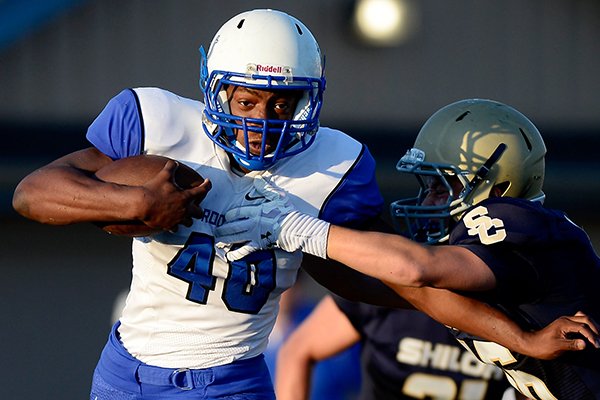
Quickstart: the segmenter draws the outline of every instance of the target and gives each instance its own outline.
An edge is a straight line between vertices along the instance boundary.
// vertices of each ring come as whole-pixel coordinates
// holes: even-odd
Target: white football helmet
[[[203,129],[216,144],[233,155],[242,166],[251,170],[264,170],[280,159],[299,153],[311,145],[319,126],[319,117],[325,86],[322,56],[317,41],[305,25],[295,18],[283,12],[269,9],[258,9],[239,14],[224,24],[216,34],[207,53],[200,47],[202,57],[200,79],[200,85],[204,95],[206,108],[203,117]],[[225,89],[229,84],[265,90],[300,90],[304,93],[297,106],[292,120],[254,119],[239,117],[231,114]],[[247,135],[249,131],[263,134],[263,152],[259,155],[250,154],[248,146],[243,146],[236,141],[235,132],[239,128]],[[267,134],[281,135],[278,144],[273,152],[265,154],[265,142]]]
[[[417,197],[393,202],[390,210],[397,229],[404,230],[417,241],[433,243],[447,239],[448,229],[468,208],[492,196],[524,198],[534,201],[543,201],[545,197],[542,188],[544,177],[546,147],[538,130],[530,120],[514,108],[492,100],[468,99],[445,106],[430,117],[421,128],[413,147],[397,163],[397,171],[416,175],[421,187]],[[443,205],[422,205],[427,193],[426,180],[432,176],[438,177],[449,192],[448,201]],[[455,193],[448,180],[449,175],[458,178],[463,187],[461,193]]]

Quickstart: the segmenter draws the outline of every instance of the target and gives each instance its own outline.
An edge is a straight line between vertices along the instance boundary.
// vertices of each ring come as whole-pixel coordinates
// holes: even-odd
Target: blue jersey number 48
[[[229,310],[244,313],[257,314],[267,301],[270,294],[275,287],[276,260],[273,250],[255,251],[242,259],[229,263],[229,271],[223,287],[222,299]],[[215,254],[213,237],[205,234],[192,233],[185,245],[167,265],[168,274],[189,283],[186,299],[201,304],[206,304],[210,291],[214,290],[216,285],[216,278],[212,272]]]

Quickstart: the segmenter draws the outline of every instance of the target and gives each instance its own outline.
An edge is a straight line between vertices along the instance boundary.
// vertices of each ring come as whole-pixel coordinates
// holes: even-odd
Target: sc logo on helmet
[[[506,232],[503,221],[498,218],[493,218],[489,217],[487,208],[483,206],[478,206],[466,214],[463,221],[468,230],[468,235],[473,236],[478,235],[481,243],[487,245],[493,244],[503,241],[506,237]]]

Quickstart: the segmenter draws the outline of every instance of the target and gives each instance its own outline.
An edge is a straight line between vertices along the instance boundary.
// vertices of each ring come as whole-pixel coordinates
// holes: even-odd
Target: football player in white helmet
[[[204,92],[205,108],[203,119],[203,129],[213,141],[232,155],[242,168],[249,170],[264,170],[283,158],[297,154],[305,150],[313,143],[319,127],[319,118],[325,87],[323,59],[317,41],[305,25],[295,18],[278,12],[270,11],[243,15],[232,19],[223,25],[216,34],[207,53],[201,47],[201,86]],[[238,95],[255,94],[257,90],[266,90],[294,100],[289,104],[276,108],[271,115],[247,114],[236,112],[236,106],[248,107],[239,103]],[[248,45],[249,38],[260,45]]]
[[[113,328],[95,371],[91,399],[197,398],[210,399],[225,398],[274,399],[274,390],[263,354],[276,318],[281,294],[294,284],[303,256],[274,249],[253,254],[239,261],[229,262],[215,245],[213,230],[224,221],[224,214],[230,208],[262,200],[253,187],[253,178],[262,176],[285,190],[293,204],[304,212],[338,224],[359,226],[380,214],[383,203],[375,178],[375,163],[367,148],[341,131],[318,126],[325,85],[322,54],[311,31],[297,19],[281,11],[260,8],[234,16],[219,29],[206,52],[202,48],[200,82],[205,102],[184,98],[162,89],[149,87],[126,89],[110,100],[88,129],[87,138],[93,146],[64,156],[23,179],[15,191],[13,205],[18,212],[31,219],[50,224],[67,224],[92,221],[140,221],[163,232],[133,239],[132,281],[122,313]],[[98,180],[93,174],[114,160],[141,154],[156,154],[170,157],[195,169],[206,181],[199,187],[181,191],[171,180],[176,163],[168,162],[162,172],[142,186],[117,185]]]
[[[432,115],[420,130],[414,145],[400,160],[397,170],[416,176],[420,185],[418,197],[392,203],[392,216],[407,224],[414,241],[399,235],[353,230],[336,226],[295,211],[273,187],[257,181],[270,201],[263,206],[269,211],[269,218],[259,218],[260,224],[251,224],[248,218],[265,212],[260,206],[247,206],[229,211],[226,223],[218,228],[219,240],[244,243],[244,248],[231,250],[228,257],[233,259],[258,247],[277,245],[288,251],[300,250],[339,261],[354,269],[382,280],[416,307],[449,326],[457,328],[475,315],[472,309],[455,309],[426,301],[426,296],[414,297],[415,293],[443,289],[467,293],[506,313],[526,331],[512,345],[505,330],[497,325],[484,332],[476,325],[456,332],[457,339],[481,360],[501,367],[514,387],[527,397],[538,399],[600,399],[600,356],[597,321],[600,317],[600,299],[597,288],[600,277],[600,261],[584,231],[559,211],[546,208],[542,205],[545,146],[539,131],[525,116],[513,108],[491,100],[469,99],[450,104]],[[554,351],[538,347],[549,337],[557,339]],[[265,239],[256,234],[268,230],[272,235]],[[579,350],[562,355],[568,349]]]

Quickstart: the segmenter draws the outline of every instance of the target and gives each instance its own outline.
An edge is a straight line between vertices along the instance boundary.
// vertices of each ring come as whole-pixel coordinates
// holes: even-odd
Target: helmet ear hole
[[[505,181],[505,182],[500,183],[493,186],[490,192],[490,197],[502,197],[508,190],[510,186],[510,182],[509,181]]]

